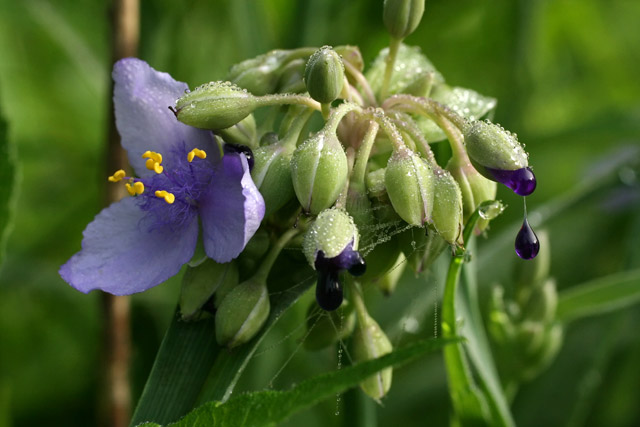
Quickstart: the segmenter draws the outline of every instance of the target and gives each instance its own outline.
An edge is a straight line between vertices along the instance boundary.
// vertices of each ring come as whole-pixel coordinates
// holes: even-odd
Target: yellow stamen
[[[206,157],[206,152],[197,148],[195,148],[189,152],[187,156],[188,162],[192,162],[195,157],[197,157],[201,159],[205,159]]]
[[[118,182],[124,178],[125,176],[125,171],[121,169],[121,170],[116,171],[112,176],[108,177],[108,180],[111,182]]]
[[[144,191],[144,185],[142,182],[138,181],[134,183],[132,187],[136,194],[142,194]]]
[[[168,192],[164,190],[158,190],[155,192],[155,196],[159,198],[163,198],[164,199],[166,203],[170,204],[174,203],[175,199],[175,196],[171,193]]]
[[[125,185],[128,193],[132,196],[136,194],[136,192],[132,186],[131,184],[127,183]]]
[[[152,170],[159,174],[164,170],[161,164],[163,160],[161,154],[156,152],[150,151],[146,151],[141,157],[147,159],[145,165],[147,169]]]

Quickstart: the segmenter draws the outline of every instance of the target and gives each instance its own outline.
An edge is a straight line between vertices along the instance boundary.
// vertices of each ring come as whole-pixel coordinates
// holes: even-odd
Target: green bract
[[[488,180],[483,176],[469,163],[463,164],[452,158],[449,162],[446,167],[458,184],[461,192],[463,205],[463,220],[466,221],[469,217],[482,202],[495,199],[497,191],[497,184],[493,181]],[[484,230],[488,224],[488,220],[481,218],[477,224],[477,229]]]
[[[463,212],[463,207],[462,196],[460,188],[450,173],[441,169],[437,169],[434,174],[434,202],[432,216],[434,226],[439,234],[450,244],[462,244]]]
[[[216,130],[228,128],[242,121],[258,107],[258,103],[255,97],[250,93],[229,82],[216,81],[202,85],[178,99],[176,105],[176,114],[179,121],[198,128]]]
[[[321,103],[329,103],[337,99],[342,90],[344,82],[344,65],[339,55],[330,46],[324,46],[315,52],[309,59],[306,65],[305,72],[305,83],[308,91],[312,98]]]
[[[522,146],[517,139],[517,135],[513,134],[499,126],[488,121],[475,121],[465,129],[464,136],[467,152],[472,163],[480,173],[494,180],[493,176],[487,176],[483,168],[489,168],[497,170],[517,170],[528,166],[528,157]]]
[[[421,226],[430,221],[433,207],[434,187],[434,181],[432,169],[423,159],[409,149],[404,148],[394,151],[387,165],[385,175],[385,183],[388,195],[394,209],[403,220],[412,225]]]
[[[424,12],[425,0],[384,0],[383,18],[384,23],[391,36],[397,39],[403,39],[413,32],[418,26]]]
[[[317,217],[305,235],[303,246],[303,251],[310,265],[315,268],[316,255],[319,250],[323,251],[326,258],[332,258],[340,254],[349,243],[353,242],[352,250],[358,250],[359,234],[356,226],[351,216],[342,209],[333,208],[322,211]]]
[[[347,179],[348,171],[347,159],[343,148],[335,134],[330,134],[322,131],[317,133],[298,147],[294,152],[291,163],[291,172],[295,193],[304,210],[313,214],[317,214],[333,205],[343,189]]]

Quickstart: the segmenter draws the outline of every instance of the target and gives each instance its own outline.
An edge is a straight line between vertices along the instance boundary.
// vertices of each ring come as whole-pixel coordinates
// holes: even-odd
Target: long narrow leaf
[[[15,154],[9,141],[6,122],[0,115],[0,184],[0,222],[0,265],[2,262],[5,242],[8,236],[10,228],[10,221],[13,209],[13,204],[15,189],[15,175],[16,171],[15,162]]]
[[[560,293],[557,311],[557,316],[560,321],[566,322],[584,317],[601,314],[628,306],[640,302],[640,269],[636,269],[603,277],[581,285],[575,286]]]
[[[244,394],[229,399],[226,403],[210,402],[197,409],[178,422],[170,425],[177,427],[200,425],[205,426],[256,426],[272,425],[282,421],[294,413],[355,385],[376,372],[389,366],[398,366],[440,349],[444,346],[459,341],[456,339],[426,339],[397,350],[382,357],[311,378],[286,391],[263,391]],[[148,422],[147,427],[158,426]]]

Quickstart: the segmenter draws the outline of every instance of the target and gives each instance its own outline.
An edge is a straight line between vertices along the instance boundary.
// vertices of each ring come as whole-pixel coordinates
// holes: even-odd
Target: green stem
[[[467,123],[466,119],[456,113],[448,107],[430,98],[423,98],[405,94],[399,94],[391,97],[383,102],[382,109],[393,109],[397,111],[403,111],[420,114],[434,120],[440,127],[441,119],[445,118],[456,126],[463,132],[467,127]]]
[[[326,122],[327,119],[328,120],[331,110],[331,104],[329,103],[322,103],[321,106],[321,111],[322,115]]]
[[[367,324],[369,315],[363,300],[362,293],[361,289],[357,282],[350,277],[346,277],[345,281],[350,290],[351,294],[351,298],[354,304],[355,309],[358,322],[363,328]]]
[[[302,112],[299,112],[287,127],[286,132],[281,141],[282,146],[294,149],[300,137],[300,135],[314,111],[310,109],[306,109]]]
[[[370,112],[368,111],[363,114],[367,119],[372,120],[378,123],[382,129],[387,135],[394,146],[394,149],[406,149],[407,147],[404,140],[401,135],[397,128],[385,114],[381,114],[377,112]]]
[[[325,124],[323,131],[327,132],[330,134],[335,134],[338,126],[343,117],[350,112],[355,111],[361,111],[362,109],[359,105],[349,102],[344,102],[337,107],[331,111]]]
[[[283,248],[284,248],[291,238],[298,234],[299,230],[297,229],[290,229],[283,234],[276,242],[272,247],[265,259],[260,266],[254,276],[255,279],[266,282],[268,276],[276,260]]]
[[[335,204],[335,208],[346,209],[348,193],[349,192],[350,180],[346,180],[342,190]],[[355,159],[355,151],[352,147],[348,147],[346,151],[347,160],[348,164],[348,176],[350,176],[352,172]]]
[[[367,164],[379,127],[378,123],[374,121],[370,121],[366,132],[360,146],[352,173],[351,177],[351,181],[360,184],[364,185]]]
[[[380,96],[381,100],[383,100],[387,98],[389,86],[398,51],[402,41],[402,39],[397,39],[392,37],[390,41],[389,50],[386,60],[386,64],[385,71],[382,84]]]
[[[304,105],[315,110],[322,111],[321,104],[306,95],[290,94],[271,94],[266,96],[255,97],[259,107],[262,106],[285,105]]]
[[[360,85],[368,106],[377,106],[377,102],[374,94],[368,82],[364,76],[357,68],[347,61],[343,61],[345,66],[345,70],[353,77],[356,83]]]
[[[411,137],[417,144],[421,152],[432,165],[437,165],[433,152],[424,136],[413,120],[406,113],[397,113],[397,118],[393,118],[393,122]]]

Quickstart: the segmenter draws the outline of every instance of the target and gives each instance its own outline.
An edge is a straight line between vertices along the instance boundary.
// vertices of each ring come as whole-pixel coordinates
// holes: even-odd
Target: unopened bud
[[[344,65],[339,55],[330,46],[324,46],[316,51],[308,60],[305,70],[305,83],[310,96],[317,101],[321,103],[329,103],[337,99],[342,90],[344,82]]]
[[[550,324],[555,318],[558,300],[558,298],[555,281],[553,279],[549,279],[544,282],[544,284],[533,289],[530,297],[523,314],[528,319],[539,322],[543,324]]]
[[[505,185],[512,189],[517,194],[525,196],[530,194],[535,190],[536,184],[535,176],[528,166],[528,157],[523,147],[519,142],[516,135],[489,121],[475,121],[465,130],[464,135],[467,152],[472,163],[477,170],[487,178]]]
[[[304,74],[306,62],[303,58],[299,58],[290,62],[282,69],[277,88],[279,93],[301,93],[307,91],[304,81]]]
[[[249,279],[231,290],[222,301],[216,312],[215,320],[216,332],[216,339],[219,345],[226,346],[232,348],[249,341],[261,329],[269,314],[270,306],[268,291],[265,283],[254,279]]]
[[[217,134],[221,136],[226,143],[245,146],[249,147],[251,149],[256,149],[258,145],[256,123],[253,115],[250,114],[238,123],[228,128],[218,130]]]
[[[291,160],[294,148],[294,146],[277,143],[269,145],[262,146],[254,151],[255,164],[251,174],[255,184],[264,198],[266,210],[265,217],[279,209],[294,196],[294,189],[291,176]]]
[[[198,128],[216,130],[228,128],[240,122],[255,110],[259,106],[256,98],[250,93],[229,82],[216,81],[202,85],[178,99],[176,103],[176,116],[181,122]]]
[[[384,0],[383,20],[386,27],[391,36],[397,39],[403,39],[412,33],[418,27],[424,12],[425,0]]]
[[[490,181],[480,174],[470,163],[460,164],[460,162],[452,158],[449,162],[446,167],[458,184],[461,191],[463,206],[463,221],[466,222],[480,204],[486,201],[496,199],[497,185],[494,181]],[[483,230],[488,226],[489,221],[482,218],[478,222],[476,228],[479,232]]]
[[[343,148],[335,134],[320,131],[302,144],[295,150],[291,163],[291,172],[295,193],[304,210],[313,214],[317,214],[333,205],[344,187],[347,179],[348,171],[348,165],[346,155]]]
[[[409,265],[416,275],[426,271],[447,247],[447,242],[434,229],[429,228],[412,228],[404,232],[399,236],[401,247]]]
[[[375,359],[391,352],[393,348],[389,340],[383,331],[374,319],[366,314],[359,317],[359,321],[353,336],[353,350],[352,354],[355,361],[360,362]],[[378,400],[385,396],[391,387],[392,377],[392,368],[390,367],[382,370],[364,380],[360,385],[363,391],[372,398]]]
[[[458,185],[450,173],[441,169],[437,169],[434,173],[434,205],[432,215],[434,227],[440,236],[450,244],[462,245],[463,213],[463,205],[461,191]]]
[[[422,226],[431,220],[434,192],[434,181],[432,169],[427,163],[411,150],[405,148],[396,150],[390,158],[387,165],[385,175],[385,185],[393,208],[403,220],[412,225]]]
[[[274,92],[277,83],[280,76],[279,70],[289,59],[292,55],[292,51],[284,50],[274,50],[253,58],[248,59],[237,64],[231,68],[227,77],[228,80],[258,96],[269,94]]]
[[[381,278],[376,281],[378,288],[382,291],[384,295],[388,296],[392,294],[395,290],[404,272],[407,265],[407,261],[403,252],[399,252],[398,256],[395,262],[391,268]]]

